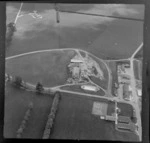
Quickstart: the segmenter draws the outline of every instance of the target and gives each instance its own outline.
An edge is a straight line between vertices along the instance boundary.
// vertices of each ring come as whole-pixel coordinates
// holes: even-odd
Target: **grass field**
[[[31,138],[41,138],[43,132],[43,128],[44,128],[51,105],[52,101],[52,98],[48,96],[44,96],[33,94],[35,93],[25,91],[21,89],[16,88],[8,83],[6,86],[6,88],[5,93],[6,91],[5,98],[5,107],[4,126],[4,137],[9,138],[15,138],[16,136],[16,132],[20,125],[22,120],[23,120],[24,116],[30,102],[33,102],[33,109],[31,113],[31,118],[30,118],[24,131],[23,137],[26,138],[30,137]]]
[[[45,86],[57,86],[65,83],[67,79],[68,75],[67,74],[67,66],[70,61],[70,57],[71,59],[73,55],[74,57],[75,52],[71,50],[67,50],[63,51],[56,51],[37,53],[28,55],[20,57],[19,57],[6,61],[6,73],[8,73],[12,75],[13,76],[18,76],[22,77],[22,79],[30,83],[35,84],[38,82],[40,82]]]
[[[27,37],[21,40],[19,39],[22,35],[18,38],[14,38],[13,43],[8,52],[7,51],[7,56],[32,51],[44,49],[63,48],[80,48],[88,51],[94,54],[99,57],[103,56],[107,56],[114,58],[123,58],[131,56],[131,55],[141,43],[143,40],[143,23],[129,20],[125,20],[117,19],[109,23],[110,24],[104,23],[98,23],[95,28],[89,26],[87,29],[84,25],[83,28],[79,26],[68,26],[64,27],[63,24],[63,18],[62,18],[58,28],[51,26],[52,24],[56,25],[56,23],[52,21],[55,20],[55,12],[53,16],[54,19],[47,25],[41,26],[39,21],[37,26],[33,27],[38,31],[30,29],[32,31],[25,30],[25,34]],[[33,9],[35,9],[39,12],[46,10],[41,4],[35,7],[28,4],[24,4],[23,9],[27,12],[33,12]],[[16,22],[21,25],[28,22],[26,16],[22,17]],[[12,11],[6,16],[9,17],[9,21],[14,21],[16,12]],[[54,8],[52,5],[47,5],[45,7]],[[75,14],[68,14],[68,16],[73,17]],[[17,12],[20,5],[17,5]],[[73,24],[78,23],[79,19]],[[68,6],[67,9],[73,8]],[[142,18],[141,11],[139,13]],[[61,43],[59,47],[58,41]],[[74,6],[73,9],[77,9]],[[79,5],[78,7],[83,7]],[[65,8],[67,6],[64,6],[64,10]],[[18,29],[18,33],[20,32]],[[60,37],[60,41],[58,40]],[[85,18],[86,20],[86,15]],[[94,21],[93,24],[94,26]]]
[[[112,82],[112,86],[111,91],[112,89],[112,95],[114,95],[115,91],[115,84],[113,83],[118,83],[117,69],[117,65],[115,61],[110,61],[108,62],[107,63],[107,64],[111,71]]]
[[[70,86],[65,86],[60,88],[66,90],[71,91],[83,93],[89,94],[93,95],[92,94],[94,95],[105,96],[105,92],[104,91],[100,89],[100,90],[96,92],[90,91],[85,90],[81,89],[80,85],[74,85]]]
[[[100,120],[100,117],[92,114],[93,102],[102,102],[107,100],[101,99],[97,99],[89,98],[78,96],[73,94],[73,95],[65,93],[62,93],[62,97],[60,102],[58,111],[55,120],[54,128],[52,133],[51,136],[52,139],[77,139],[102,140],[116,140],[133,141],[137,141],[138,139],[136,135],[129,133],[125,133],[116,131],[114,127],[114,123],[105,121],[104,120]]]

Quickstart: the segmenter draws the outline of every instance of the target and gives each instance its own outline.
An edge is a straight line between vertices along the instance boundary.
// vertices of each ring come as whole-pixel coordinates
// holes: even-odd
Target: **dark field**
[[[121,116],[125,116],[132,117],[133,115],[133,107],[131,105],[124,103],[117,103],[118,108],[120,108],[121,112],[118,114]],[[111,114],[114,113],[115,107],[115,103],[110,101],[107,103],[109,103],[108,110],[107,114],[109,115],[113,115]]]
[[[99,116],[93,115],[92,112],[93,103],[94,101],[98,102],[98,101],[102,102],[107,100],[101,99],[97,99],[81,97],[78,96],[65,93],[61,93],[62,97],[60,102],[59,107],[55,121],[53,132],[52,131],[51,138],[54,139],[77,139],[102,140],[118,140],[133,141],[137,141],[138,139],[136,135],[129,133],[120,132],[116,131],[114,127],[114,123],[105,121],[100,119]]]
[[[23,137],[26,138],[41,138],[43,133],[43,130],[45,126],[47,120],[47,116],[49,113],[52,101],[52,98],[48,96],[44,96],[33,94],[35,93],[25,91],[21,89],[19,89],[13,86],[8,83],[6,86],[6,91],[5,89],[6,94],[5,95],[5,107],[4,126],[4,137],[9,138],[15,138],[16,136],[16,132],[20,125],[22,120],[23,120],[24,116],[30,102],[33,102],[33,109],[31,113],[31,115],[28,122],[23,134]]]
[[[100,90],[96,92],[80,89],[82,88],[78,85],[74,85],[70,86],[65,86],[60,88],[66,90],[71,91],[83,93],[89,94],[93,95],[91,94],[101,96],[105,96],[105,92],[104,91],[100,89]]]
[[[133,61],[133,65],[134,71],[135,79],[140,80],[141,80],[141,78],[140,73],[142,75],[140,70],[141,70],[140,64],[141,63],[136,60]]]
[[[18,76],[22,77],[22,79],[30,83],[35,84],[38,82],[40,82],[45,86],[57,86],[65,83],[68,75],[67,74],[67,66],[70,61],[70,58],[75,55],[74,51],[72,51],[68,50],[63,52],[59,51],[55,51],[38,53],[28,55],[11,59],[7,61],[6,62],[6,73],[8,73],[12,75],[13,76]]]

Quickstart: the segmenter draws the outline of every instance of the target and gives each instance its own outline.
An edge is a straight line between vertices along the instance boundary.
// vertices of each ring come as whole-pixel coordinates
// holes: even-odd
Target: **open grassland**
[[[61,92],[62,95],[55,121],[53,132],[52,131],[51,138],[54,139],[79,139],[104,140],[116,140],[133,141],[137,141],[138,139],[136,135],[129,133],[119,132],[115,130],[114,123],[107,121],[101,120],[99,116],[95,115],[92,114],[93,103],[96,102],[107,102],[107,100],[103,99],[98,99],[83,97],[74,94],[62,93]]]
[[[28,122],[23,134],[23,138],[41,138],[42,136],[45,125],[47,118],[51,105],[53,99],[49,96],[36,95],[35,93],[25,91],[21,89],[19,89],[7,83],[5,91],[5,107],[4,126],[4,137],[9,138],[15,138],[16,136],[16,132],[20,125],[28,108],[28,104],[29,106],[30,102],[33,102],[33,109],[31,113],[31,115]]]
[[[81,88],[81,85],[73,85],[69,86],[64,86],[60,88],[66,90],[70,91],[84,93],[89,94],[93,95],[91,94],[101,96],[105,96],[105,92],[101,89],[98,91],[97,92],[85,90]]]
[[[35,84],[38,82],[40,82],[45,86],[51,87],[53,86],[57,86],[65,83],[68,77],[67,72],[67,66],[70,61],[70,59],[74,56],[75,52],[72,50],[66,50],[64,51],[54,51],[48,52],[36,53],[19,57],[9,60],[6,61],[6,73],[8,73],[12,75],[13,76],[18,76],[22,77],[22,79],[30,83]]]
[[[108,86],[109,77],[108,72],[108,71],[105,64],[103,63],[106,61],[103,61],[97,58],[90,54],[89,55],[93,60],[97,62],[104,75],[104,79],[102,80],[94,77],[90,77],[90,78],[93,82],[97,84],[106,90],[107,90]]]
[[[41,30],[32,30],[31,28],[31,31],[25,30],[23,34],[21,32],[19,28],[16,34],[13,38],[12,44],[9,48],[7,52],[7,56],[10,56],[23,53],[37,50],[63,48],[79,48],[83,50],[85,50],[97,56],[98,57],[107,59],[106,58],[106,57],[118,59],[119,58],[127,58],[131,56],[131,55],[141,43],[143,39],[143,25],[144,24],[131,21],[117,20],[108,25],[102,24],[98,25],[98,29],[94,30],[90,28],[88,29],[76,27],[61,27],[61,21],[59,25],[61,29],[50,27],[43,28],[39,27],[42,25],[38,24],[35,28],[39,29],[41,28]],[[24,17],[20,19],[22,20],[18,20],[18,25],[23,25],[23,20],[27,18],[28,20],[27,16]],[[92,42],[89,46],[88,42],[90,41]]]

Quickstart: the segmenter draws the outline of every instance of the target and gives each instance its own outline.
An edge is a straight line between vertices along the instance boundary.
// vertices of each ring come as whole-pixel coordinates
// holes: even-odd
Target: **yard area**
[[[55,120],[54,128],[50,138],[53,139],[78,139],[83,140],[81,139],[92,140],[119,140],[132,141],[136,141],[138,140],[136,135],[129,133],[120,132],[116,131],[113,123],[102,120],[101,120],[99,116],[95,115],[92,114],[93,103],[96,102],[107,102],[106,100],[102,99],[97,99],[86,97],[82,97],[74,94],[62,93],[62,97],[60,102],[58,111]]]
[[[7,138],[15,138],[16,136],[16,132],[20,125],[28,108],[28,104],[29,106],[30,102],[33,102],[33,109],[31,113],[31,115],[28,122],[23,134],[23,138],[41,138],[43,133],[43,130],[45,126],[47,120],[47,116],[49,113],[51,105],[53,99],[51,97],[47,96],[37,95],[34,93],[25,91],[21,89],[19,89],[7,83],[5,91],[6,92],[5,97],[5,107],[4,126],[4,137]]]
[[[22,77],[22,79],[28,82],[33,84],[37,84],[37,82],[41,82],[43,85],[44,86],[51,87],[60,85],[65,83],[68,77],[67,72],[67,66],[70,61],[70,59],[74,56],[75,52],[72,50],[66,50],[64,51],[52,51],[48,52],[36,53],[19,57],[9,60],[6,61],[6,73],[7,73],[13,76],[18,76]]]
[[[105,64],[104,63],[105,61],[95,58],[92,54],[89,54],[90,57],[99,64],[100,68],[103,72],[104,76],[104,80],[102,80],[92,77],[90,77],[93,82],[94,82],[106,90],[107,90],[108,86],[109,77],[108,72],[108,71]]]

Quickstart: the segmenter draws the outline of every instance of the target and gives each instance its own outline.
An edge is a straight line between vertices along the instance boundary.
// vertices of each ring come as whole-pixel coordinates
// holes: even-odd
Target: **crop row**
[[[31,112],[33,108],[33,104],[32,101],[29,105],[28,110],[26,112],[24,117],[18,130],[17,131],[17,136],[15,137],[20,138],[21,138],[24,130],[26,127],[28,121],[31,115]]]

